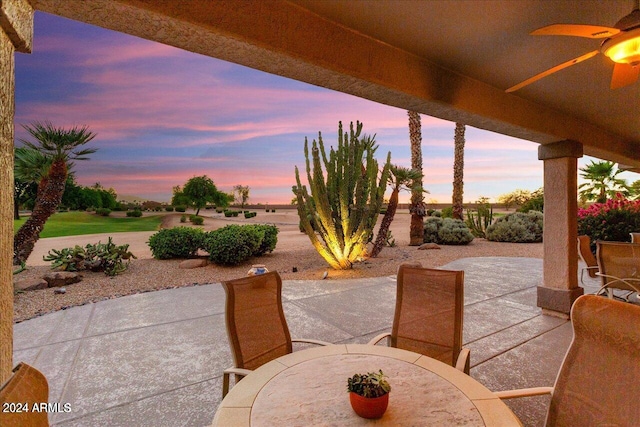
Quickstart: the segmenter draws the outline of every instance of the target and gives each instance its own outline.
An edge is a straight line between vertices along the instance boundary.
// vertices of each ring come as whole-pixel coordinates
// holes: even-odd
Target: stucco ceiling
[[[601,41],[574,37],[529,36],[530,31],[555,23],[569,23],[611,26],[633,9],[634,0],[573,0],[551,1],[517,0],[505,1],[455,0],[423,1],[415,0],[393,1],[363,0],[357,1],[293,0],[291,1],[330,20],[354,29],[364,34],[422,57],[451,70],[501,89],[506,89],[544,70],[598,48]],[[640,143],[640,81],[633,85],[615,90],[609,88],[614,63],[601,54],[589,60],[556,73],[518,91],[515,95],[558,110],[595,124],[603,129]]]

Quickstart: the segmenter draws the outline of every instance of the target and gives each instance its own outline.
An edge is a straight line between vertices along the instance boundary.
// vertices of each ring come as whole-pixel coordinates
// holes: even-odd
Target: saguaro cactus
[[[307,191],[307,186],[301,184],[298,168],[295,168],[296,184],[292,189],[297,199],[297,206],[301,225],[319,254],[335,269],[350,269],[354,262],[366,253],[366,245],[371,239],[389,177],[391,153],[388,153],[387,160],[381,172],[374,157],[377,148],[373,137],[360,136],[363,125],[358,121],[355,128],[351,122],[349,133],[343,132],[342,122],[339,122],[337,150],[332,149],[327,157],[321,134],[312,143],[310,159],[307,138],[304,147],[307,177],[311,194]]]

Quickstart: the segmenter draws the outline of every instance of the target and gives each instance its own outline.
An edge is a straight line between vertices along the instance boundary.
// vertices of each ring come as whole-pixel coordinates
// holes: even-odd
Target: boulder
[[[190,259],[183,261],[179,264],[179,268],[184,269],[192,269],[197,268],[204,267],[208,265],[208,260],[205,258],[198,258],[194,259]]]
[[[14,283],[14,290],[19,291],[29,291],[48,288],[48,284],[47,281],[41,278],[37,278],[33,279],[28,279],[14,280],[13,285]]]
[[[48,284],[49,288],[53,287],[57,287],[64,286],[80,282],[82,280],[82,276],[75,272],[66,272],[55,272],[49,273],[43,277]]]
[[[439,245],[435,243],[424,243],[417,248],[420,250],[441,249]]]

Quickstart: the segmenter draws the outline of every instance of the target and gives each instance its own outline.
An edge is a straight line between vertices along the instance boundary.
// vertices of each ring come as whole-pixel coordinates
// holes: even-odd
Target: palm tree
[[[579,170],[582,172],[580,176],[588,181],[580,185],[580,199],[584,201],[595,200],[600,203],[606,202],[607,197],[612,198],[619,192],[624,194],[625,196],[629,194],[629,188],[626,183],[626,180],[617,177],[622,171],[615,168],[615,163],[608,161],[601,161],[597,162],[593,161]]]
[[[416,187],[415,182],[419,181],[422,177],[422,172],[418,170],[395,166],[390,166],[391,173],[390,178],[393,188],[385,214],[380,224],[377,236],[370,254],[371,257],[376,257],[382,249],[387,239],[387,235],[397,209],[400,190],[404,187],[409,188],[413,191]],[[422,192],[422,188],[418,189]]]
[[[463,220],[463,182],[464,160],[465,128],[465,124],[457,123],[456,122],[454,138],[454,173],[452,198],[453,210],[453,218],[456,219]]]
[[[421,139],[421,124],[420,115],[414,111],[408,111],[411,154],[411,166],[413,170],[420,172],[420,177],[415,180],[411,185],[411,198],[410,211],[411,215],[410,232],[410,246],[416,246],[423,243],[423,219],[426,214],[426,210],[423,201],[422,162]]]
[[[20,139],[25,146],[16,150],[15,176],[20,179],[38,183],[35,204],[31,215],[14,236],[14,251],[13,264],[18,265],[26,261],[34,246],[46,221],[56,210],[62,199],[69,170],[73,167],[73,160],[86,160],[88,155],[94,153],[98,149],[77,149],[90,141],[96,136],[85,127],[67,129],[54,127],[50,122],[36,122],[22,127],[30,134],[34,141]]]

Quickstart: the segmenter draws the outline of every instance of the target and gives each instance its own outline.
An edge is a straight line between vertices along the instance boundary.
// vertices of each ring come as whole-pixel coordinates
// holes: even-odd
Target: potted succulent
[[[373,372],[365,374],[356,374],[352,377],[348,379],[347,387],[350,397],[351,406],[358,415],[364,418],[374,419],[382,417],[387,408],[389,395],[391,388],[382,370],[377,373]]]

